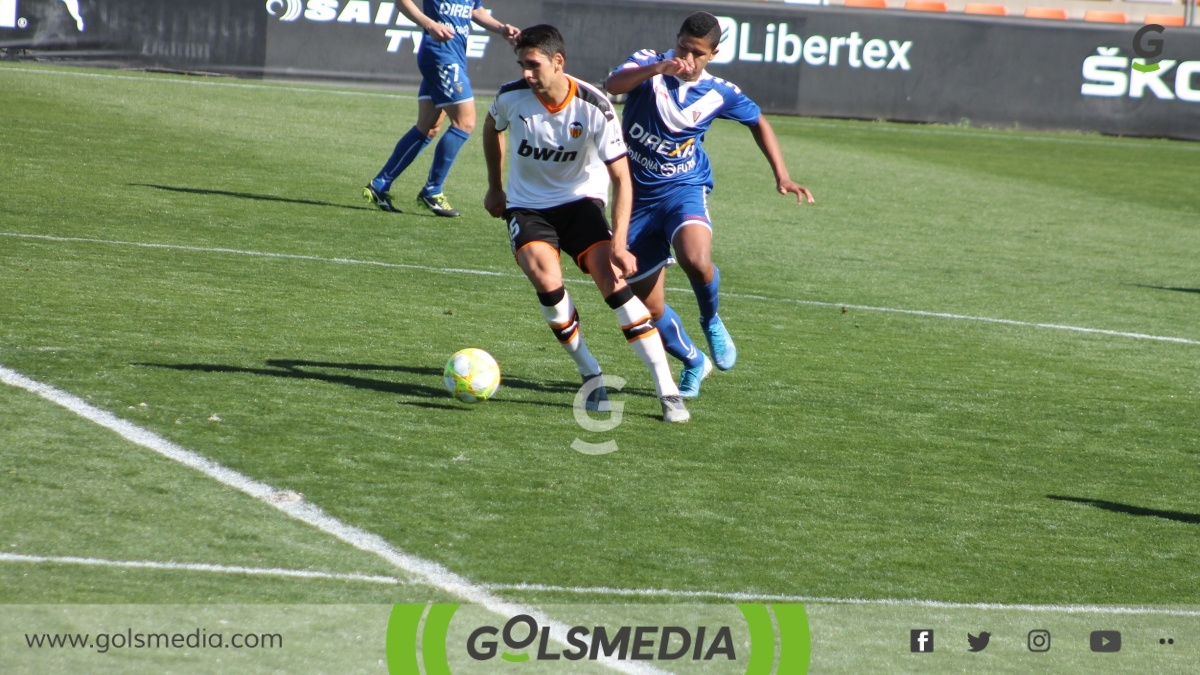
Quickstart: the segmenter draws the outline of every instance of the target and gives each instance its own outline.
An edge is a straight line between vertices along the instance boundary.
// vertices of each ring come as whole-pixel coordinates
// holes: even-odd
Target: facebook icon
[[[910,648],[912,652],[917,652],[922,653],[934,651],[934,631],[931,629],[913,629],[910,633]]]

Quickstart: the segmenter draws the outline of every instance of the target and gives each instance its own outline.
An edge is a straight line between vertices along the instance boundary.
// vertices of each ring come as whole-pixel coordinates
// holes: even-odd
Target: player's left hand
[[[620,250],[613,248],[610,253],[610,259],[613,265],[619,273],[620,278],[624,279],[634,275],[637,271],[637,261],[635,256],[625,248]]]
[[[807,203],[815,203],[815,199],[811,192],[806,188],[790,180],[784,180],[777,183],[777,189],[779,193],[784,195],[791,193],[797,195],[797,204],[799,205],[807,201]]]
[[[432,23],[434,24],[425,31],[428,36],[436,42],[440,43],[447,42],[454,39],[457,35],[455,29],[445,24],[439,23]]]

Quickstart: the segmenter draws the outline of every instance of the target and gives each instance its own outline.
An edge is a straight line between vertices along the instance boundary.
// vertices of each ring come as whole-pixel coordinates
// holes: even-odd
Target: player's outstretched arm
[[[615,268],[619,271],[622,278],[627,278],[637,273],[636,257],[628,250],[627,240],[631,214],[632,198],[632,180],[627,159],[624,155],[606,165],[612,184],[612,212],[611,216],[613,233],[610,258]]]
[[[647,80],[658,74],[673,75],[690,75],[694,70],[693,65],[679,58],[673,58],[642,66],[630,67],[622,67],[610,74],[605,83],[606,91],[613,95],[618,95],[628,93]]]
[[[437,42],[445,42],[454,38],[456,34],[454,29],[449,26],[437,22],[426,15],[414,4],[413,0],[400,0],[399,9],[406,17],[427,33]]]
[[[498,34],[512,44],[515,45],[520,34],[520,30],[514,26],[499,21],[492,17],[485,8],[480,7],[472,11],[472,17],[473,21],[489,31]]]
[[[506,195],[503,185],[503,175],[502,170],[504,158],[503,133],[497,130],[495,120],[489,113],[485,119],[482,141],[488,178],[488,187],[484,199],[484,205],[489,214],[498,218],[502,218],[506,207]]]
[[[777,189],[780,194],[786,194],[791,193],[797,195],[797,203],[815,203],[815,199],[809,190],[791,180],[776,137],[771,126],[764,115],[760,114],[757,123],[748,126],[756,142],[771,166],[777,182]]]

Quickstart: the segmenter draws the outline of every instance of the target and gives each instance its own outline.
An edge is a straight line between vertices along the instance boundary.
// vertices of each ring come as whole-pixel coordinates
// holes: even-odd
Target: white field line
[[[391,585],[401,585],[407,583],[394,577],[349,573],[340,573],[278,568],[256,568],[198,563],[158,562],[154,561],[123,561],[63,556],[40,556],[6,553],[0,552],[0,562],[40,564],[45,563],[120,568],[149,569],[173,571],[206,572],[210,573],[349,581]]]
[[[106,73],[90,73],[56,70],[33,69],[16,67],[8,68],[0,67],[0,74],[8,72],[27,74],[109,79],[145,83],[179,84],[186,85],[258,90],[284,91],[291,92],[408,100],[416,100],[418,96],[375,92],[350,91],[344,90],[293,86],[285,84],[277,85],[269,85],[230,81],[216,81],[208,79],[196,79],[192,78],[135,76]]]
[[[1200,340],[1048,323],[1030,322],[1008,319],[918,310],[838,303],[722,292],[725,297],[759,301],[899,314],[914,316],[978,322],[1089,334],[1190,345],[1200,345]],[[236,255],[258,257],[415,270],[447,274],[464,274],[524,279],[523,275],[484,270],[457,268],[444,268],[420,265],[278,253],[222,248],[216,248],[84,238],[60,237],[46,235],[0,232],[0,236],[59,242],[71,242]],[[567,283],[590,284],[590,280],[566,279]],[[671,291],[691,293],[690,289],[667,288]]]
[[[519,278],[525,278],[520,275],[492,271],[455,268],[446,268],[409,264],[359,260],[346,258],[329,258],[307,255],[264,252],[233,249],[188,246],[82,238],[60,237],[14,233],[0,233],[1,236],[71,243],[86,243],[158,249],[211,253],[341,264],[373,266],[397,269],[406,269],[451,274],[463,274]]]
[[[1028,322],[1006,319],[917,310],[879,307],[784,298],[775,298],[758,295],[727,293],[722,293],[723,296],[754,300],[791,303],[805,305],[836,308],[841,307],[863,311],[903,314],[907,315],[991,323],[1025,327],[1095,334],[1135,339],[1168,342],[1181,344],[1200,345],[1200,341],[1181,338],[1074,326],[1058,324]],[[685,290],[672,288],[668,290]]]
[[[1128,138],[1118,141],[1055,135],[1053,131],[1035,135],[1000,129],[993,133],[985,129],[957,129],[942,125],[928,125],[906,126],[864,123],[858,126],[850,126],[822,121],[818,118],[799,117],[786,115],[771,115],[777,118],[802,126],[854,131],[969,137],[990,140],[1012,140],[1155,150],[1164,149],[1200,151],[1200,144],[1183,141],[1148,141],[1144,139]],[[174,84],[282,91],[349,96],[376,97],[415,100],[416,96],[293,86],[285,83],[274,85],[261,85],[252,83],[187,79],[176,77],[141,77],[108,73],[88,73],[56,70],[13,67],[0,69],[0,73],[9,72],[28,74],[66,76]],[[481,97],[478,105],[483,105],[490,97]]]
[[[500,616],[532,615],[540,625],[550,627],[550,636],[565,646],[568,625],[550,618],[535,608],[509,602],[439,564],[401,551],[377,535],[345,523],[325,513],[316,505],[292,498],[294,494],[255,480],[173,443],[157,434],[126,421],[71,394],[28,378],[0,364],[0,382],[32,393],[61,406],[81,417],[112,431],[129,441],[206,475],[222,484],[244,493],[290,516],[363,551],[375,554],[418,581],[482,607]],[[621,672],[639,674],[664,672],[651,667],[602,658],[601,663]]]
[[[702,600],[723,600],[731,602],[769,602],[815,604],[906,606],[948,609],[1008,610],[1034,612],[1067,613],[1088,613],[1118,615],[1152,615],[1200,617],[1200,610],[1171,609],[1165,608],[1084,605],[1052,605],[984,603],[960,603],[914,599],[864,599],[706,591],[693,591],[658,589],[633,589],[598,587],[569,587],[534,584],[483,584],[486,589],[494,591],[545,592],[581,595],[602,595],[624,597],[666,597]]]

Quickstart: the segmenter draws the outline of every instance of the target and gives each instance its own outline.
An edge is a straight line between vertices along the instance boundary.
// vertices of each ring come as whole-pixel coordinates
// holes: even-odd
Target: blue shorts
[[[674,235],[685,225],[699,224],[712,230],[707,204],[707,188],[703,186],[684,186],[666,194],[645,200],[635,197],[628,236],[628,249],[637,258],[638,272],[626,281],[636,282],[655,274],[661,269],[675,263],[671,251]]]
[[[419,62],[418,66],[423,78],[419,88],[418,100],[431,100],[438,109],[460,103],[473,100],[473,93],[467,74],[467,67],[465,63],[455,62],[424,64]]]

